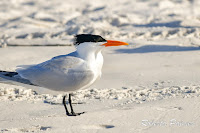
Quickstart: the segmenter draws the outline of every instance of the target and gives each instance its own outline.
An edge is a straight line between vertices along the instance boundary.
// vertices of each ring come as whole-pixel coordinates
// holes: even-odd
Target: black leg
[[[71,110],[71,116],[75,116],[83,114],[84,112],[79,113],[75,113],[73,110],[71,97],[71,94],[69,94],[69,102]]]
[[[68,109],[67,111],[66,101],[65,100],[66,96],[63,97],[63,104],[65,108],[66,112],[66,115],[69,116],[75,116],[83,114],[85,112],[79,113],[75,113],[73,110],[71,96],[71,94],[69,94],[69,99],[68,99],[70,106],[71,109],[71,113],[69,113]]]
[[[71,114],[75,114],[75,112],[73,110],[71,97],[71,94],[69,94],[69,99],[68,99],[70,106],[71,110]]]
[[[66,111],[66,115],[69,115],[69,113],[67,109],[65,98],[67,96],[64,96],[63,99],[63,104]]]

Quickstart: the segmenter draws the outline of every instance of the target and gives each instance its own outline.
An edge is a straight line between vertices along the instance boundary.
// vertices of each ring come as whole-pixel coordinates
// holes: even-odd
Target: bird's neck
[[[101,54],[101,51],[103,47],[98,47],[93,44],[94,43],[87,43],[89,42],[85,43],[82,44],[77,47],[76,47],[78,55],[79,55],[79,57],[86,61],[92,61],[92,62],[96,60],[97,56],[97,55]]]
[[[82,50],[77,49],[77,52],[80,58],[86,61],[88,67],[96,72],[101,73],[101,71],[103,64],[103,57],[101,51],[103,49],[89,49],[85,48],[87,49],[80,49]]]
[[[88,67],[91,69],[92,69],[96,72],[101,72],[101,69],[103,65],[103,57],[101,52],[104,47],[100,47],[96,46],[92,43],[86,43],[79,45],[76,49],[78,50],[76,51],[81,59],[85,60],[85,63],[86,61]]]
[[[77,54],[78,52],[79,57],[86,61],[91,62],[97,61],[95,60],[100,57],[97,56],[102,56],[101,51],[101,50],[86,49],[82,49],[82,50],[77,49]]]

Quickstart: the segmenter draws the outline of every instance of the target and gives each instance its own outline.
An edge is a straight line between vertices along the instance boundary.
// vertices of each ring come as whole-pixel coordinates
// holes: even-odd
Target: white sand
[[[80,90],[74,93],[73,101],[80,104],[75,104],[74,108],[76,112],[87,111],[83,115],[75,117],[67,117],[61,103],[63,94],[45,94],[44,88],[34,87],[28,85],[18,84],[0,77],[0,132],[92,132],[126,132],[135,133],[139,132],[144,133],[161,132],[181,132],[185,133],[192,132],[197,133],[200,129],[200,95],[200,71],[199,67],[200,47],[200,2],[197,0],[153,0],[154,1],[142,0],[133,1],[127,0],[121,1],[112,0],[108,1],[104,0],[92,1],[88,2],[84,1],[76,1],[68,0],[64,2],[61,0],[52,1],[44,0],[37,1],[29,0],[2,0],[0,4],[0,43],[4,48],[0,48],[0,70],[14,71],[17,65],[36,64],[49,59],[57,55],[71,53],[75,48],[71,46],[58,47],[53,45],[72,45],[73,34],[84,33],[100,34],[107,39],[114,39],[129,42],[131,46],[125,47],[118,47],[108,48],[103,51],[105,61],[104,65],[102,78],[89,88],[85,90]],[[41,47],[35,47],[31,45],[41,45]],[[25,45],[29,47],[20,47]],[[51,47],[44,45],[52,45]]]

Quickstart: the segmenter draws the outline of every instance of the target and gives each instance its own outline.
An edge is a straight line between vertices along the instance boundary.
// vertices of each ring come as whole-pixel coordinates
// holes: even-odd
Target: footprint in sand
[[[108,125],[104,124],[106,125],[84,125],[80,127],[83,129],[108,129],[116,127],[113,125]]]

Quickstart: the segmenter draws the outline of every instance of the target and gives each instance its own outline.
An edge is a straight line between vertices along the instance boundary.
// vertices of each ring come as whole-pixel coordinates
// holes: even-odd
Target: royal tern
[[[70,113],[67,108],[65,99],[66,95],[63,96],[63,104],[66,111],[66,115],[71,116],[75,116],[83,113],[75,113],[73,110],[71,96],[71,92],[81,89],[87,88],[94,83],[97,79],[101,77],[102,72],[101,72],[103,64],[103,57],[101,52],[103,48],[110,46],[128,45],[128,43],[117,41],[110,40],[106,40],[99,35],[83,34],[75,35],[74,44],[77,50],[69,54],[57,56],[49,60],[39,64],[27,67],[23,67],[16,69],[17,73],[7,73],[7,76],[12,76],[17,74],[23,78],[29,80],[32,84],[47,88],[51,90],[56,91],[68,92],[69,94],[68,102],[72,111]]]

